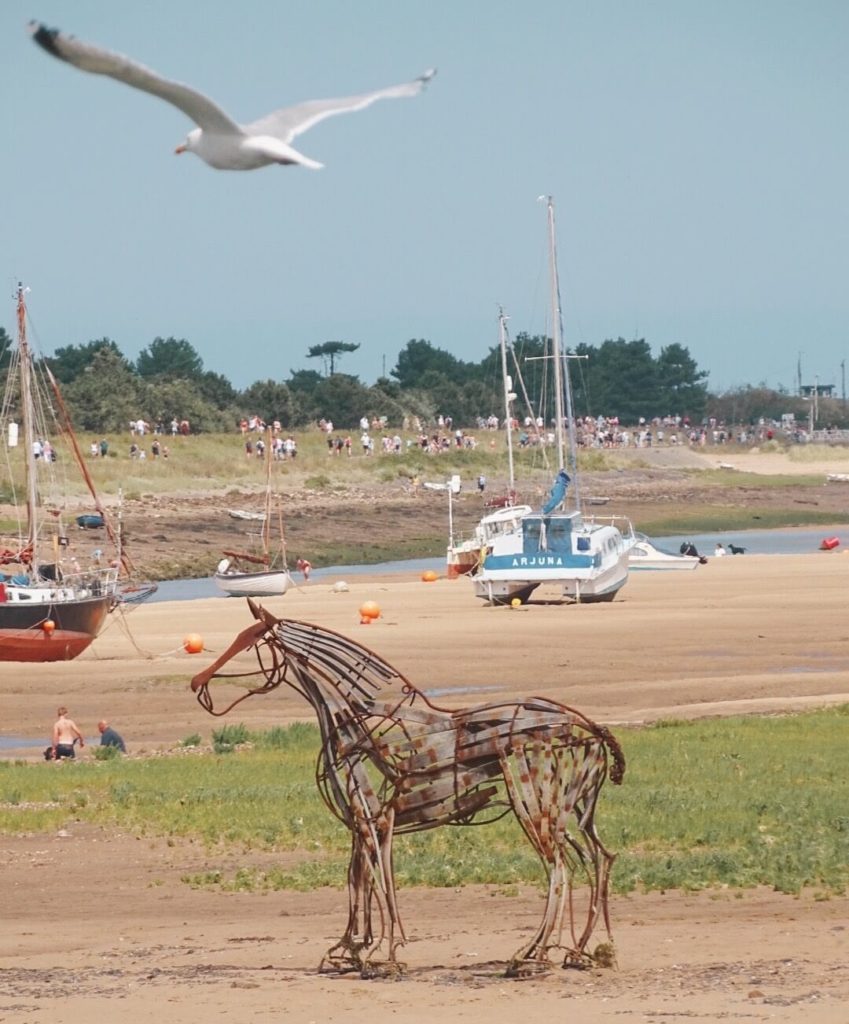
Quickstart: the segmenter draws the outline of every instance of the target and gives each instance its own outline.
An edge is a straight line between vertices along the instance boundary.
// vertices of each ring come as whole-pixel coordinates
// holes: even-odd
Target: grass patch
[[[834,513],[820,512],[808,509],[773,509],[754,512],[742,505],[738,507],[712,509],[701,507],[691,513],[684,510],[653,518],[647,516],[634,523],[635,529],[654,537],[684,534],[717,533],[757,529],[762,530],[811,526],[832,526],[836,522]]]
[[[760,491],[780,488],[797,487],[815,487],[823,485],[822,474],[802,475],[770,474],[747,473],[734,470],[717,469],[715,470],[686,470],[687,474],[691,476],[698,474],[699,481],[708,487],[729,488],[744,488],[750,491]]]
[[[825,895],[845,891],[849,878],[849,774],[843,770],[849,706],[799,715],[689,722],[665,721],[645,729],[617,729],[629,763],[623,787],[605,787],[597,819],[605,845],[619,854],[613,873],[613,889],[619,891],[768,886],[792,894],[809,887]],[[314,777],[319,738],[315,726],[300,724],[256,734],[239,725],[227,726],[213,734],[230,752],[140,759],[131,758],[60,765],[0,762],[0,833],[50,832],[77,820],[129,830],[138,835],[193,838],[221,851],[256,848],[300,853],[291,867],[262,870],[246,867],[185,877],[187,884],[245,890],[296,889],[344,885],[349,844],[348,833],[318,798]],[[399,885],[454,886],[479,882],[508,887],[543,880],[539,862],[511,815],[485,828],[443,828],[396,840],[395,861]]]
[[[845,445],[837,444],[833,445],[812,444],[808,445],[797,445],[787,448],[787,455],[789,460],[795,463],[816,462],[828,461],[838,463],[849,463],[849,448]]]

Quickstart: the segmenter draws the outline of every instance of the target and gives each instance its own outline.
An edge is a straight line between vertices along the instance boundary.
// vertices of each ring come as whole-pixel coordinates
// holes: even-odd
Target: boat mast
[[[570,470],[575,507],[580,508],[580,501],[577,476],[577,455],[571,386],[566,353],[562,352],[562,316],[556,248],[556,229],[553,197],[547,196],[547,205],[549,236],[550,270],[552,301],[552,341],[554,365],[556,429],[555,434],[560,468]],[[569,432],[568,461],[564,430],[564,413]]]
[[[36,510],[38,502],[37,482],[34,461],[34,415],[32,402],[31,357],[26,334],[26,307],[24,298],[25,290],[20,282],[17,291],[17,324],[21,382],[21,413],[23,430],[27,526],[27,535],[24,550],[29,551],[31,571],[35,574],[38,564],[37,548],[38,534],[36,519]]]
[[[262,545],[266,564],[271,566],[270,543],[271,509],[271,471],[272,449],[272,428],[266,427],[266,443],[264,452],[266,464],[266,480],[265,511],[262,530]]]
[[[506,337],[506,322],[509,318],[504,314],[503,309],[499,306],[499,335],[502,369],[502,377],[504,393],[505,424],[508,458],[509,493],[514,492],[514,467],[512,441],[512,426],[511,401],[516,397],[512,390],[512,380],[507,370]]]

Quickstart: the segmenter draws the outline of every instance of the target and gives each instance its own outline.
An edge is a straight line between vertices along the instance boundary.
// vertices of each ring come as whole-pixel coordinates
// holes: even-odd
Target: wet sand
[[[181,878],[215,863],[215,855],[196,844],[130,836],[69,822],[65,835],[0,837],[4,884],[0,913],[0,1020],[36,1024],[59,1018],[70,1024],[118,1014],[128,1024],[144,1024],[153,1012],[174,1024],[208,1024],[209,1019],[313,1021],[480,1021],[510,1024],[524,1011],[542,1019],[576,1013],[583,1022],[735,1019],[836,1024],[847,1020],[849,897],[795,899],[764,891],[614,897],[611,909],[619,959],[618,971],[556,972],[528,983],[506,982],[500,975],[505,960],[538,921],[541,895],[532,887],[513,896],[492,887],[400,892],[401,903],[411,940],[404,953],[411,971],[400,984],[318,975],[315,966],[342,929],[347,901],[345,891],[232,895],[191,889]],[[348,593],[333,593],[330,580],[315,581],[267,604],[273,612],[345,631],[382,654],[438,703],[451,707],[525,693],[554,697],[612,726],[669,718],[783,712],[849,701],[849,644],[845,614],[849,557],[838,552],[793,556],[727,556],[687,573],[635,573],[612,604],[570,606],[538,599],[521,609],[489,608],[474,599],[469,582],[396,577],[351,578]],[[212,660],[250,619],[245,602],[231,598],[144,605],[113,624],[76,662],[41,667],[0,665],[0,718],[4,734],[47,739],[57,703],[65,703],[88,737],[106,716],[125,737],[132,757],[172,746],[194,732],[208,738],[216,722],[199,707],[188,687],[189,677]],[[295,694],[282,690],[244,702],[229,720],[260,729],[310,716]],[[366,599],[379,602],[383,616],[371,625],[361,626],[358,607]],[[181,647],[187,633],[200,633],[207,650],[190,656]],[[16,752],[35,761],[40,748]]]

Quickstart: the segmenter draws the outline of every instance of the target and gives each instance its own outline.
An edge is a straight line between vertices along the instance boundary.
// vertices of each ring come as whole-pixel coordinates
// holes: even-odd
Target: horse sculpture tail
[[[607,727],[597,726],[599,736],[612,760],[609,772],[609,776],[613,784],[618,785],[622,783],[626,767],[626,762],[624,754],[620,745]]]

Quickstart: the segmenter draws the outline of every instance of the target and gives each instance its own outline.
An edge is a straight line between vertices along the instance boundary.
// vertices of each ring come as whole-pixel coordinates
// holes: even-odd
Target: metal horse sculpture
[[[483,824],[513,811],[548,873],[548,892],[542,920],[534,936],[512,955],[506,975],[522,976],[551,967],[550,951],[565,950],[563,966],[580,966],[610,958],[611,946],[603,943],[592,955],[587,947],[600,916],[610,936],[607,902],[609,873],[613,858],[597,836],[595,810],[605,777],[620,784],[625,766],[622,750],[608,731],[567,706],[538,697],[452,710],[437,707],[380,656],[336,632],[315,625],[277,618],[249,600],[256,622],[244,630],[213,664],[193,678],[191,685],[204,709],[222,715],[247,696],[272,690],[285,682],[306,699],[317,715],[322,741],[316,780],[326,804],[351,831],[352,843],[348,872],[349,918],[344,934],[323,958],[322,968],[360,971],[365,977],[404,970],[396,955],[405,937],[398,910],[393,869],[393,837],[445,825]],[[265,680],[221,711],[213,709],[210,680],[258,675]],[[589,886],[585,918],[577,922],[572,880],[579,869]],[[221,671],[234,657],[251,650],[259,663],[249,671]],[[570,942],[561,940],[568,910]],[[378,909],[378,929],[372,911]]]

